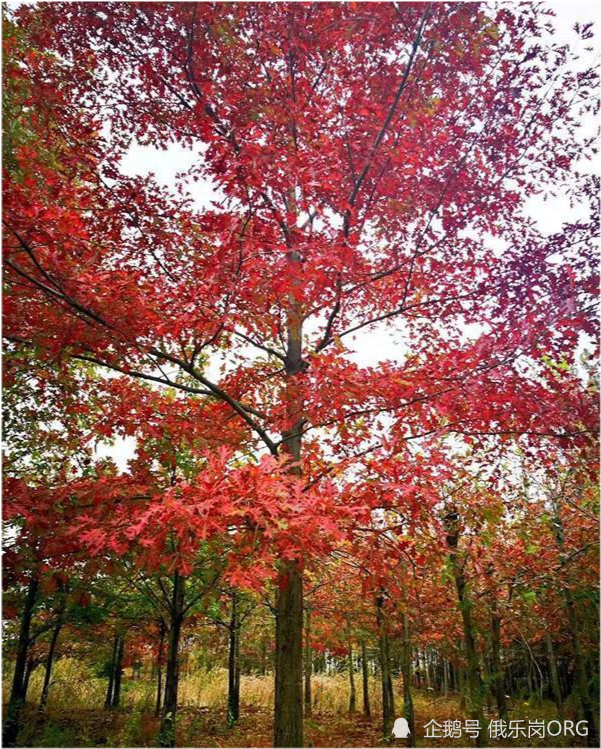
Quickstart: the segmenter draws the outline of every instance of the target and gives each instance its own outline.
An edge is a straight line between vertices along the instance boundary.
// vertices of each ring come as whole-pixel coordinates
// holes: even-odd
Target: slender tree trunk
[[[448,697],[449,687],[449,665],[447,659],[443,657],[443,693],[444,697]]]
[[[264,638],[261,642],[261,650],[260,671],[261,675],[265,677],[267,670],[267,644]]]
[[[239,625],[237,607],[238,602],[235,590],[232,594],[232,610],[229,628],[228,682],[228,692],[227,723],[229,727],[233,727],[239,718],[239,670],[238,653]]]
[[[36,664],[33,658],[28,658],[23,681],[22,691],[23,701],[25,702],[27,697],[31,676],[35,668]]]
[[[105,701],[105,708],[110,708],[112,705],[115,674],[115,666],[117,659],[119,636],[115,634],[113,642],[113,648],[109,676]]]
[[[239,719],[240,709],[240,696],[241,674],[241,661],[240,656],[241,634],[241,622],[238,626],[238,631],[236,639],[236,659],[235,682],[236,708],[238,717]]]
[[[557,707],[558,717],[562,722],[564,719],[564,713],[562,693],[561,691],[557,666],[552,639],[548,630],[546,628],[545,638],[550,678],[553,695]]]
[[[421,689],[422,685],[422,663],[420,659],[420,655],[419,650],[416,650],[415,656],[416,660],[415,681],[417,689]]]
[[[389,740],[391,736],[395,710],[394,703],[394,697],[392,687],[392,679],[390,669],[390,662],[389,643],[386,619],[384,611],[384,600],[382,594],[376,598],[376,613],[378,632],[380,664],[382,691],[382,731],[384,739]]]
[[[24,680],[30,641],[30,628],[39,585],[38,579],[34,577],[30,580],[26,594],[23,612],[21,618],[14,673],[8,707],[3,725],[3,745],[7,747],[15,746],[20,726],[21,713],[26,694]]]
[[[579,698],[581,705],[583,717],[586,721],[588,726],[587,745],[593,747],[599,747],[599,739],[588,684],[585,659],[582,650],[576,610],[569,585],[562,586],[574,659],[576,683]],[[553,525],[556,543],[560,553],[560,560],[562,567],[566,564],[564,549],[564,531],[557,500],[553,500],[553,507],[554,512]]]
[[[460,691],[459,676],[459,669],[457,665],[451,663],[452,672],[451,670],[452,676],[453,689],[456,693]]]
[[[163,659],[164,645],[166,630],[164,619],[161,619],[160,628],[159,643],[157,659],[157,687],[155,711],[155,718],[160,715],[162,703],[162,683],[163,671],[162,667]]]
[[[407,613],[403,613],[403,632],[402,655],[401,663],[403,678],[403,694],[404,706],[403,711],[409,727],[410,733],[407,738],[407,745],[411,747],[416,746],[415,719],[411,688],[412,664],[412,642],[410,621]]]
[[[371,718],[371,713],[369,697],[369,676],[365,640],[361,639],[361,644],[362,680],[363,712],[364,716],[367,718]]]
[[[170,609],[170,619],[168,651],[166,668],[164,698],[159,737],[159,747],[175,747],[175,736],[178,690],[179,674],[179,645],[184,612],[185,588],[185,578],[175,572],[173,578],[173,586],[172,603]]]
[[[491,664],[487,652],[490,648],[489,637],[487,637],[486,640],[483,653],[480,661],[481,669],[481,675],[483,687],[483,700],[486,704],[486,710],[491,713],[493,709],[493,696],[496,700],[496,694],[493,689],[494,675],[491,669]]]
[[[124,646],[124,635],[118,635],[118,643],[115,663],[114,668],[114,683],[111,703],[111,707],[115,708],[119,707],[120,702],[121,680],[122,682],[123,669],[122,662],[123,664]]]
[[[508,691],[511,696],[515,693],[515,684],[513,663],[511,662],[507,665],[506,672],[506,678],[508,687]]]
[[[350,691],[349,696],[349,713],[353,713],[356,712],[356,691],[354,673],[353,651],[351,638],[349,633],[348,640],[348,658],[349,680],[349,687]]]
[[[312,691],[311,687],[312,671],[312,655],[310,645],[311,619],[311,611],[307,608],[305,616],[305,632],[304,655],[304,716],[309,718],[312,714]]]
[[[478,721],[481,728],[478,738],[474,740],[475,746],[482,747],[487,746],[488,738],[484,719],[483,704],[483,690],[471,611],[472,604],[468,594],[468,588],[458,551],[459,533],[458,517],[456,511],[450,510],[444,519],[451,564],[463,626],[466,661],[466,688],[467,708],[471,718]]]
[[[429,653],[427,649],[425,649],[423,654],[424,672],[425,676],[426,688],[429,692],[432,688],[431,669]]]
[[[274,720],[274,747],[303,747],[303,662],[302,647],[303,611],[303,578],[299,562],[281,559],[278,574],[276,604],[275,669]],[[286,410],[289,427],[282,435],[282,449],[293,461],[290,473],[301,478],[302,419],[304,403],[298,375],[305,369],[302,357],[303,341],[303,321],[300,294],[301,289],[302,261],[300,254],[288,239],[287,261],[293,285],[299,292],[299,296],[293,292],[289,294],[286,326],[287,336],[285,363],[286,384],[285,389]],[[294,211],[294,196],[291,196],[291,210]]]
[[[493,688],[496,700],[499,718],[506,721],[508,720],[508,713],[505,693],[504,674],[501,661],[501,620],[497,608],[497,604],[494,599],[491,605],[491,637],[492,673]]]
[[[48,651],[45,667],[45,671],[42,691],[39,708],[42,712],[45,708],[47,703],[51,678],[52,668],[54,660],[54,655],[59,636],[63,625],[65,606],[66,605],[64,601],[57,612],[58,616],[57,622],[54,628]]]

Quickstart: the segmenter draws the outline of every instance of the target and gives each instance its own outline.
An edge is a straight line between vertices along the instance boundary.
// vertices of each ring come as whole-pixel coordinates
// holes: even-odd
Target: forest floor
[[[159,723],[152,708],[154,685],[150,679],[124,679],[122,705],[119,709],[107,710],[102,708],[103,696],[106,681],[68,668],[59,668],[46,712],[42,715],[37,709],[38,680],[33,678],[18,745],[27,747],[155,747]],[[177,745],[185,747],[268,747],[272,745],[272,677],[243,677],[241,715],[235,728],[226,727],[224,673],[217,668],[212,674],[196,673],[183,678],[180,691],[181,706],[177,721]],[[305,721],[305,745],[309,747],[352,747],[407,746],[404,740],[383,741],[381,730],[377,684],[372,682],[373,715],[371,719],[364,718],[361,713],[348,714],[348,685],[344,673],[333,676],[316,676],[314,680],[314,715]],[[432,719],[441,725],[450,720],[466,720],[458,694],[444,697],[416,690],[414,698],[416,721],[417,745],[421,747],[466,747],[474,745],[464,731],[460,738],[427,738],[424,726]],[[544,701],[536,704],[521,701],[512,703],[511,720],[556,720],[554,703]],[[518,739],[491,740],[490,746],[525,747],[585,746],[585,739],[533,738],[522,737]],[[399,694],[396,714],[401,716],[402,702]]]
[[[42,717],[33,706],[27,706],[18,749],[155,749],[158,723],[154,715],[126,707],[118,710],[86,710],[64,707],[51,709]],[[178,749],[271,749],[272,715],[267,709],[246,706],[237,726],[231,730],[226,727],[224,711],[214,708],[183,708],[178,717]],[[359,714],[343,715],[332,713],[320,713],[305,721],[306,749],[380,749],[384,746],[403,747],[408,742],[393,738],[390,743],[383,741],[378,716],[369,720]],[[424,725],[433,719],[442,724],[452,716],[457,719],[458,702],[454,700],[429,700],[418,696],[417,727],[419,749],[466,749],[473,746],[473,740],[464,735],[460,738],[426,738]],[[490,740],[490,749],[545,749],[552,747],[559,749],[578,749],[585,746],[583,738],[523,738],[501,740]],[[544,705],[528,711],[528,719],[553,719]]]

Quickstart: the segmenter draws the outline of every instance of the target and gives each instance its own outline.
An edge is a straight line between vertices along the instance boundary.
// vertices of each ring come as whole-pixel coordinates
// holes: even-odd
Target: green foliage
[[[528,604],[532,604],[536,603],[537,597],[536,591],[532,590],[526,590],[522,592],[522,597]]]
[[[83,722],[64,722],[58,714],[44,721],[41,725],[37,724],[32,715],[25,723],[19,735],[19,745],[37,747],[93,747],[98,745],[98,741]]]
[[[134,710],[129,712],[120,738],[122,746],[135,746],[139,745],[142,726],[143,717],[140,711]]]
[[[599,701],[601,689],[601,685],[599,673],[595,673],[591,678],[588,683],[589,693],[593,702],[593,704],[597,706],[596,713],[599,714]]]
[[[3,121],[2,159],[4,168],[14,172],[16,165],[14,154],[16,149],[33,141],[35,135],[27,126],[27,111],[23,103],[29,93],[27,79],[14,76],[7,78],[7,73],[16,66],[17,61],[26,48],[22,30],[8,18],[3,5],[3,17],[2,21],[5,50],[3,58],[3,79],[5,83],[2,88],[2,99]]]

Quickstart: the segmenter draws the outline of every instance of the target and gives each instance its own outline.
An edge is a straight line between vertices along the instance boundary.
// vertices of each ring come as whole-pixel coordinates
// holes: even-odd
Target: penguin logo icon
[[[409,726],[407,720],[401,717],[396,719],[394,725],[392,733],[395,738],[407,738],[410,734]]]

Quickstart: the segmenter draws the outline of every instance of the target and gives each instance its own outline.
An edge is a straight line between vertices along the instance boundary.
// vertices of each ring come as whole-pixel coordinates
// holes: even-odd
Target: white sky
[[[133,145],[122,162],[123,173],[129,175],[146,175],[152,172],[160,183],[172,187],[175,183],[177,173],[185,170],[196,160],[201,157],[200,153],[187,150],[175,144],[163,151],[151,147]],[[554,0],[545,4],[555,10],[556,41],[569,44],[571,49],[582,53],[581,65],[586,68],[599,54],[599,39],[593,40],[594,54],[586,53],[573,30],[574,23],[579,22],[583,24],[594,20],[597,30],[601,16],[601,4],[596,0]],[[398,340],[398,334],[388,329],[374,327],[359,334],[348,344],[352,351],[351,357],[360,365],[371,365],[384,360],[397,360],[401,358],[404,347]],[[527,206],[528,211],[537,222],[541,231],[548,234],[558,231],[564,222],[579,218],[582,214],[578,207],[570,208],[567,199],[560,196],[545,202],[540,198],[529,199]],[[117,439],[113,445],[100,445],[97,450],[98,457],[111,456],[121,470],[126,470],[128,460],[135,454],[135,438]],[[219,197],[208,183],[195,183],[191,194],[200,209]],[[589,135],[594,132],[596,124],[592,118],[590,123],[584,123]],[[601,170],[597,162],[593,167],[598,174]],[[21,3],[9,3],[14,6]]]

